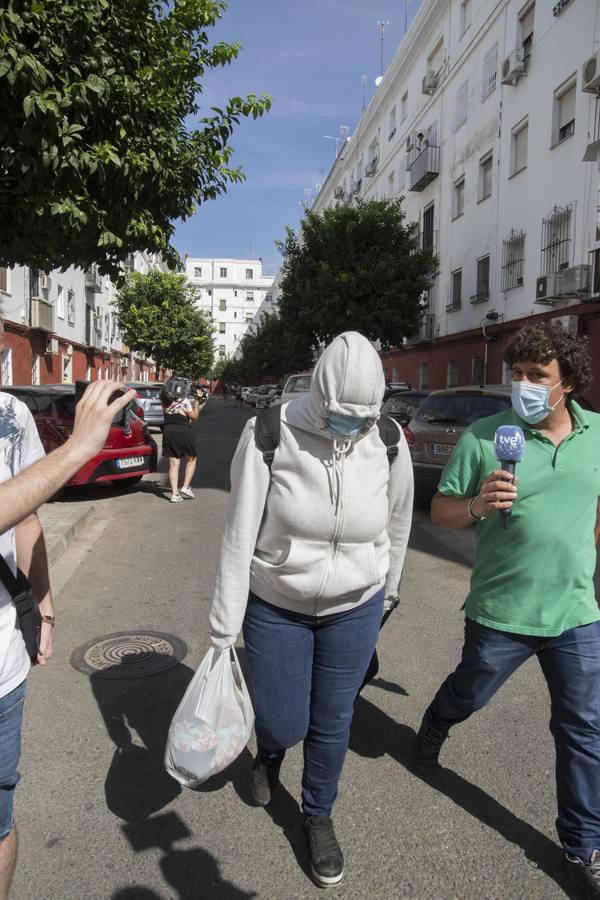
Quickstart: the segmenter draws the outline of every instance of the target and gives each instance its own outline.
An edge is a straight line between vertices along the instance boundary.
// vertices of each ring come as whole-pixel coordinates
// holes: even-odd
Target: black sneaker
[[[340,883],[343,877],[344,863],[343,855],[335,836],[332,819],[326,816],[305,817],[305,827],[309,845],[311,858],[311,869],[313,878],[316,884],[321,887],[331,887]]]
[[[572,856],[568,853],[564,853],[562,861],[562,866],[564,874],[571,883],[579,888],[583,897],[588,898],[600,898],[600,850],[595,850],[592,855],[590,863],[586,863],[578,857]]]
[[[411,756],[414,769],[421,774],[427,774],[433,772],[439,765],[438,759],[441,748],[448,735],[448,732],[441,732],[430,726],[428,711],[424,716],[418,733],[414,743]]]
[[[250,778],[250,789],[253,801],[258,806],[266,806],[271,800],[273,791],[279,784],[279,776],[282,759],[274,762],[264,760],[259,750],[254,761]]]

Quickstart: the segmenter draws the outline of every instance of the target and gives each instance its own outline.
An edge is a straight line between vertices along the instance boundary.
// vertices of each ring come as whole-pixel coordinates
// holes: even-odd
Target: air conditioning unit
[[[590,278],[590,266],[586,265],[576,265],[563,270],[558,273],[558,291],[561,296],[572,294],[587,294],[589,290]]]
[[[538,277],[536,283],[536,302],[545,302],[558,298],[557,283],[557,273],[550,274]]]
[[[554,317],[550,319],[551,324],[562,328],[566,332],[574,334],[577,334],[579,329],[579,317],[574,315],[570,316]]]
[[[334,188],[334,199],[339,200],[343,200],[345,195],[345,192],[343,187],[339,186]]]
[[[437,88],[438,84],[438,78],[437,74],[430,70],[426,72],[426,73],[422,81],[422,93],[428,95],[433,94]]]
[[[39,286],[41,290],[50,290],[51,286],[51,277],[45,274],[40,274],[39,279]]]
[[[502,68],[502,84],[516,84],[519,78],[526,73],[526,66],[523,57],[522,50],[516,49],[503,61]]]
[[[46,342],[45,355],[57,355],[59,352],[59,342],[57,338],[49,338]]]
[[[599,94],[600,92],[600,51],[585,61],[582,70],[582,91]]]

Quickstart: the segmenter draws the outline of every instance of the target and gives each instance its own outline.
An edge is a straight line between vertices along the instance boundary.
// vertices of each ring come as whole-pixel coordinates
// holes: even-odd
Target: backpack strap
[[[386,448],[389,466],[391,467],[399,452],[398,443],[400,439],[398,426],[395,421],[388,416],[381,416],[377,421],[377,425],[380,437]]]
[[[255,445],[262,452],[264,460],[270,471],[276,450],[280,442],[281,422],[281,405],[277,404],[261,411],[257,414],[255,426]]]

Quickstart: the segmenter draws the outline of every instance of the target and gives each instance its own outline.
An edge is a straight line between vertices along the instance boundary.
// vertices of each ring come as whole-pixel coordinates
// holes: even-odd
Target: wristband
[[[484,515],[480,517],[476,516],[473,511],[472,508],[474,502],[477,498],[477,496],[474,496],[469,499],[467,509],[468,514],[470,519],[472,523],[480,522],[488,518]]]
[[[46,623],[51,625],[52,628],[56,627],[55,626],[55,617],[53,616],[45,615],[40,613],[42,621]]]

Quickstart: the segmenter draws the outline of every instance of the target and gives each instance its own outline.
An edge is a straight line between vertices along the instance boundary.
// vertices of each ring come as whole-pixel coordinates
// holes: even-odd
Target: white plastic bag
[[[171,723],[165,754],[165,766],[170,775],[186,787],[195,787],[222,771],[236,759],[245,747],[250,737],[254,721],[252,705],[234,647],[220,653],[211,648],[204,658],[188,687]]]

